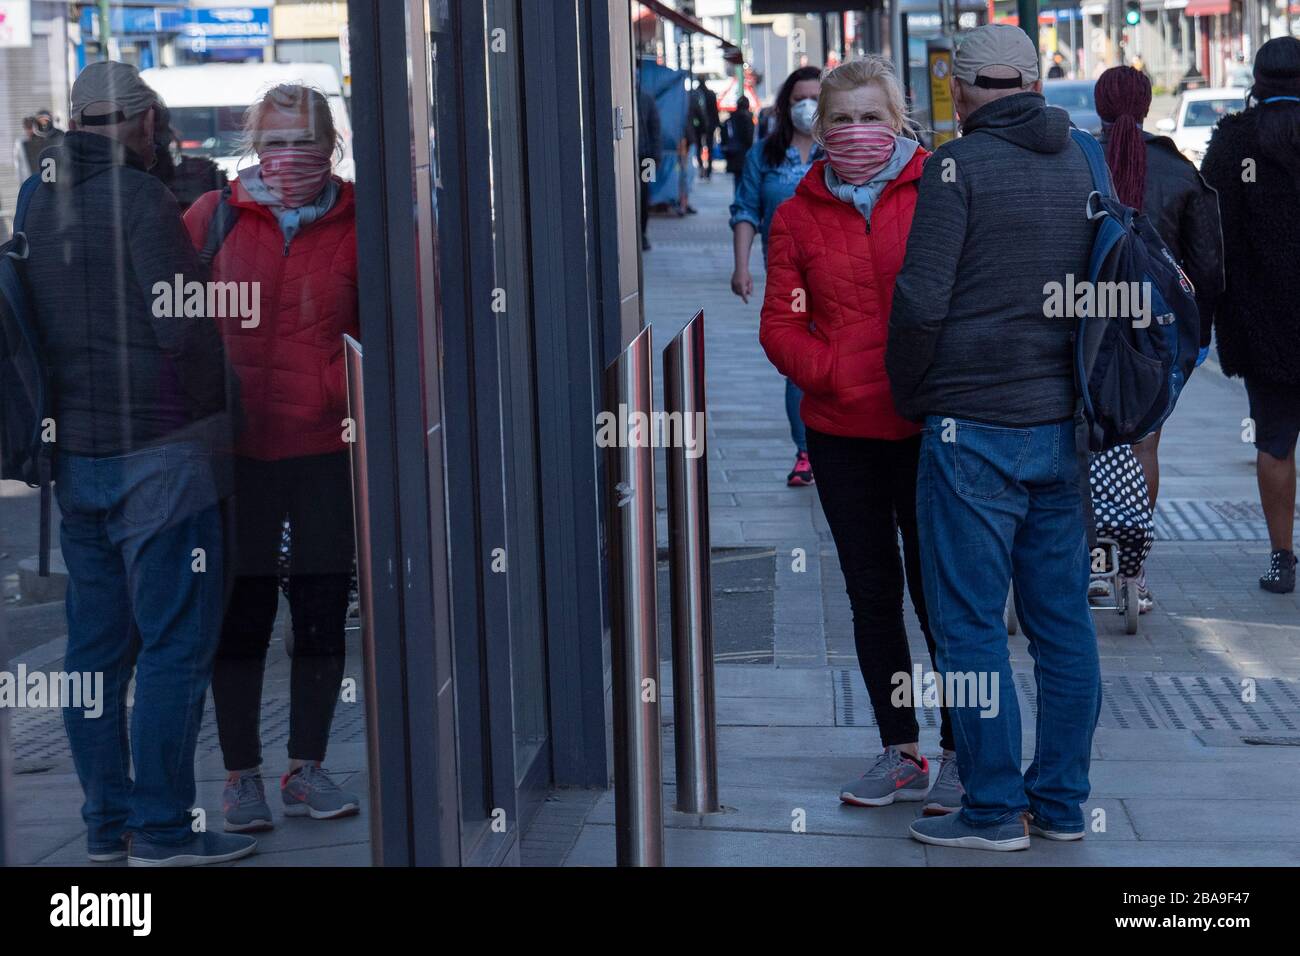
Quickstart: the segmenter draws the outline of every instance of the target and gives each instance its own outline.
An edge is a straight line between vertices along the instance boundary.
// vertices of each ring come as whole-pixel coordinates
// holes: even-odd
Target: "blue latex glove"
[[[1207,346],[1199,349],[1198,355],[1195,363],[1195,367],[1201,366],[1207,359],[1209,352],[1209,347]]]

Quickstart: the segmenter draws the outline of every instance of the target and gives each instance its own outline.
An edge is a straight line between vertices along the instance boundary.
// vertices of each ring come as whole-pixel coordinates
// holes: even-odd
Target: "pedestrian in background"
[[[715,139],[721,123],[716,95],[707,85],[704,77],[700,76],[690,98],[690,119],[693,132],[693,143],[696,153],[696,158],[702,178],[706,180],[711,179]]]
[[[12,160],[17,181],[20,185],[31,176],[34,166],[30,153],[31,144],[34,140],[34,116],[29,115],[22,118],[21,123],[21,133],[14,141],[12,149]]]
[[[749,261],[755,235],[761,236],[765,266],[768,259],[768,240],[771,223],[777,207],[791,196],[812,165],[823,154],[812,134],[820,87],[821,71],[814,67],[802,67],[789,75],[780,88],[774,106],[776,121],[775,130],[750,148],[731,209],[730,226],[733,231],[734,269],[731,279],[731,290],[747,304],[754,290]],[[809,458],[804,426],[798,412],[802,395],[797,385],[787,377],[785,384],[785,406],[796,453],[794,466],[787,478],[788,487],[812,485],[814,478]]]
[[[1270,539],[1270,564],[1258,584],[1273,593],[1291,593],[1295,587],[1296,563],[1293,538],[1296,492],[1296,448],[1300,425],[1300,274],[1297,270],[1297,251],[1300,247],[1300,39],[1280,37],[1265,42],[1256,55],[1246,110],[1223,117],[1214,132],[1202,164],[1202,175],[1218,191],[1224,238],[1226,289],[1216,313],[1218,352],[1223,372],[1245,379],[1257,457],[1257,478]]]
[[[1084,153],[1072,140],[1067,113],[1045,106],[1036,48],[1021,29],[992,23],[966,33],[956,52],[950,85],[963,136],[940,146],[923,171],[914,223],[894,295],[886,360],[896,405],[905,418],[925,421],[918,471],[917,509],[922,576],[940,673],[967,687],[984,680],[987,699],[951,699],[959,774],[965,791],[961,812],[915,821],[910,833],[925,844],[992,850],[1025,850],[1031,833],[1058,840],[1080,839],[1085,831],[1082,804],[1089,794],[1089,760],[1101,699],[1098,649],[1087,597],[1089,568],[1080,467],[1075,451],[1075,388],[1071,320],[1048,315],[1043,289],[1088,274],[1095,227],[1083,213],[1094,183]],[[1013,576],[1017,612],[1033,658],[1038,700],[1033,761],[1022,773],[1022,729],[1003,612]]]
[[[890,61],[871,55],[839,66],[822,77],[814,134],[825,153],[773,217],[760,340],[771,362],[803,391],[802,415],[822,508],[831,529],[852,610],[857,657],[879,729],[882,750],[861,777],[840,787],[840,800],[856,806],[883,806],[899,800],[926,800],[929,812],[952,812],[962,805],[951,727],[945,708],[941,725],[942,768],[931,791],[929,762],[920,752],[915,700],[900,706],[893,698],[900,674],[911,688],[912,661],[902,609],[905,580],[933,661],[934,651],[921,581],[915,512],[919,427],[895,413],[884,362],[893,281],[903,261],[923,165],[928,154],[912,136],[902,92]],[[899,557],[900,531],[904,558]]]
[[[740,183],[747,155],[753,144],[755,136],[755,119],[750,110],[750,103],[747,97],[742,95],[737,98],[736,108],[722,126],[722,151],[726,161],[727,172],[733,176],[733,194],[739,191]]]
[[[67,707],[63,715],[84,801],[90,860],[107,862],[127,857],[129,865],[192,865],[233,860],[253,852],[252,838],[192,830],[195,793],[194,758],[205,696],[220,632],[223,546],[213,454],[230,447],[229,377],[221,339],[210,318],[171,308],[173,284],[203,279],[202,267],[186,235],[175,199],[147,170],[154,162],[157,95],[130,65],[108,61],[91,64],[77,77],[71,92],[72,130],[49,152],[55,175],[36,190],[27,219],[29,285],[51,372],[57,425],[55,489],[62,517],[61,548],[68,570],[66,671],[104,674],[102,717]],[[127,692],[134,670],[135,688],[128,733]]]
[[[654,96],[643,88],[638,75],[637,92],[639,176],[640,226],[642,251],[648,251],[652,248],[647,235],[651,182],[656,181],[660,164],[662,148],[662,131],[659,111]]]
[[[1134,66],[1111,67],[1098,78],[1095,89],[1096,110],[1103,123],[1101,139],[1119,200],[1145,215],[1161,236],[1194,287],[1200,320],[1201,351],[1197,365],[1204,361],[1210,343],[1215,304],[1223,289],[1223,249],[1217,195],[1168,137],[1148,135],[1140,128],[1150,109],[1152,94],[1150,78]],[[1152,515],[1155,511],[1159,487],[1158,451],[1161,432],[1157,431],[1132,447],[1144,473]],[[1153,604],[1143,565],[1137,580],[1141,613],[1149,611]]]
[[[52,114],[49,110],[43,109],[22,119],[22,134],[14,141],[13,158],[16,176],[20,184],[34,173],[40,171],[39,158],[44,149],[61,144],[65,132],[57,127]]]
[[[213,674],[213,693],[220,744],[228,776],[222,797],[227,831],[267,830],[273,824],[261,776],[262,757],[259,724],[265,663],[279,604],[279,557],[283,525],[288,521],[290,542],[288,596],[293,632],[287,772],[279,780],[284,815],[328,819],[358,813],[360,797],[339,787],[322,768],[345,665],[345,627],[354,551],[350,460],[344,438],[347,406],[343,334],[359,337],[354,187],[331,173],[340,142],[327,99],[317,89],[282,84],[269,90],[246,114],[245,137],[260,163],[243,169],[228,195],[209,191],[185,214],[192,245],[204,249],[218,205],[226,202],[239,215],[212,261],[212,281],[260,285],[260,317],[254,324],[236,315],[220,319],[221,333],[241,382],[247,424],[235,448],[234,579]]]
[[[207,157],[183,155],[176,146],[178,137],[170,122],[170,113],[165,104],[160,101],[158,105],[158,119],[155,130],[155,148],[156,162],[150,172],[164,183],[175,198],[183,214],[202,195],[213,190],[220,190],[228,179],[217,164]]]

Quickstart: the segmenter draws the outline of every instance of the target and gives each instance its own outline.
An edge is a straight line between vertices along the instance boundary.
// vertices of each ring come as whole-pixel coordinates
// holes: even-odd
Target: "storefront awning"
[[[1207,16],[1226,15],[1230,12],[1231,6],[1230,0],[1190,0],[1184,10],[1184,16]]]
[[[743,64],[743,54],[739,47],[705,27],[699,20],[680,11],[667,6],[659,0],[636,0],[640,5],[655,15],[671,22],[688,32],[697,33],[714,38],[722,44],[724,61],[736,64]]]

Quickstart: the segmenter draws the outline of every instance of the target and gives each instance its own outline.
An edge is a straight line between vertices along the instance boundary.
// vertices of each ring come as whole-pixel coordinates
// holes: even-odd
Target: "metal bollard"
[[[361,619],[361,633],[369,791],[368,812],[373,866],[383,866],[381,775],[378,739],[377,688],[375,669],[375,645],[373,619],[373,588],[372,584],[367,459],[363,381],[362,345],[345,333],[344,346],[349,418],[354,428],[353,441],[350,447],[354,527],[357,565],[358,591]]]
[[[650,442],[629,442],[627,430],[620,428],[619,440],[607,448],[608,498],[608,551],[610,556],[614,729],[615,817],[617,863],[621,866],[663,866],[663,821],[656,592],[656,530],[653,447]],[[606,370],[605,407],[623,423],[640,414],[651,422],[653,406],[651,336],[648,328],[642,330]]]
[[[705,451],[704,417],[706,412],[704,318],[701,310],[664,349],[664,399],[668,422],[679,422],[678,440],[666,444],[667,464],[673,660],[673,686],[677,811],[696,814],[719,812],[718,796],[707,462]]]

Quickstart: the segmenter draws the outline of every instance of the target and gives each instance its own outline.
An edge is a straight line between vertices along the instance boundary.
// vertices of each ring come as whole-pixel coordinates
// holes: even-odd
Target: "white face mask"
[[[806,99],[793,104],[791,108],[791,117],[793,125],[800,133],[807,134],[811,133],[817,111],[817,101],[813,99]]]

